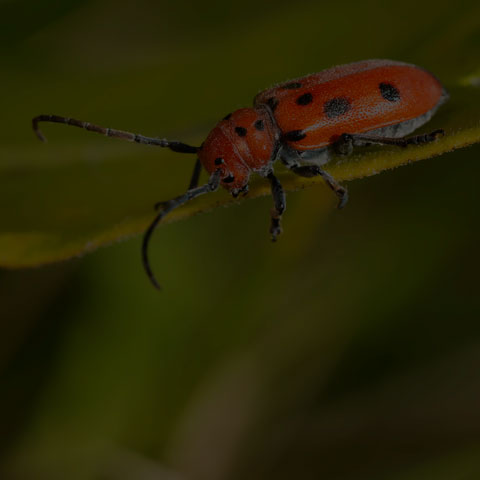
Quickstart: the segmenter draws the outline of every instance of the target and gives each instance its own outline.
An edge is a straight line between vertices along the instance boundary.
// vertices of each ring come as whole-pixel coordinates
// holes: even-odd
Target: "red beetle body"
[[[277,155],[291,156],[291,150],[297,151],[299,160],[321,165],[327,162],[329,155],[325,148],[335,143],[343,133],[357,134],[372,133],[379,136],[396,138],[405,136],[429,120],[436,110],[449,97],[440,83],[432,74],[417,66],[389,60],[369,60],[336,67],[280,84],[257,95],[254,101],[254,108],[238,110],[221,121],[210,133],[199,151],[200,160],[207,171],[213,173],[219,166],[214,159],[223,158],[222,170],[222,186],[236,195],[248,186],[249,172],[268,173],[272,162],[276,160]],[[288,146],[289,153],[282,152],[282,146]]]
[[[332,153],[347,155],[356,147],[374,144],[396,145],[402,147],[412,144],[429,143],[444,134],[442,130],[407,138],[403,138],[429,120],[441,104],[447,100],[448,94],[437,79],[432,74],[417,66],[389,60],[369,60],[336,67],[280,84],[257,95],[254,101],[254,108],[242,108],[228,115],[215,126],[200,147],[193,147],[180,142],[158,139],[103,127],[69,118],[52,115],[41,115],[33,119],[33,127],[40,139],[45,139],[37,127],[40,120],[68,124],[106,135],[145,144],[161,146],[182,153],[193,153],[198,155],[189,190],[184,194],[169,201],[156,204],[162,208],[146,232],[142,249],[144,266],[153,284],[158,287],[148,261],[147,248],[150,237],[157,224],[173,209],[198,196],[215,190],[221,185],[236,196],[240,193],[247,193],[251,173],[256,172],[270,181],[274,205],[272,210],[270,231],[274,240],[281,231],[280,220],[286,204],[285,193],[273,170],[273,163],[279,158],[294,174],[306,177],[320,175],[338,196],[340,208],[347,202],[347,191],[320,167],[329,161]],[[204,186],[197,186],[202,165],[210,174],[210,179]]]

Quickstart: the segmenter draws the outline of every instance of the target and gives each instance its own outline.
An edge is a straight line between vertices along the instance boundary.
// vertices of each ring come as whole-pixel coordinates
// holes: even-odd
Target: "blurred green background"
[[[270,198],[261,198],[162,227],[156,232],[151,250],[153,265],[165,287],[161,295],[149,285],[141,266],[139,236],[71,261],[29,270],[0,270],[0,478],[8,480],[79,479],[324,479],[461,480],[480,478],[480,333],[478,187],[480,149],[478,145],[347,184],[351,201],[342,212],[335,211],[333,195],[322,185],[289,195],[283,235],[274,246],[268,239]],[[58,207],[74,199],[89,198],[89,182],[104,189],[97,209],[119,220],[186,189],[193,160],[164,151],[131,145],[60,126],[44,127],[50,143],[38,144],[28,123],[38,113],[58,113],[114,127],[198,143],[219,118],[236,108],[250,105],[255,93],[275,83],[334,65],[369,58],[390,58],[423,65],[453,89],[480,69],[480,8],[477,1],[333,2],[305,1],[226,2],[75,0],[4,0],[0,2],[0,82],[2,105],[0,120],[0,174],[2,187],[19,201],[0,204],[0,228],[4,233],[66,223],[73,213]],[[81,219],[96,214],[79,202],[73,215]],[[38,226],[26,221],[38,209]]]

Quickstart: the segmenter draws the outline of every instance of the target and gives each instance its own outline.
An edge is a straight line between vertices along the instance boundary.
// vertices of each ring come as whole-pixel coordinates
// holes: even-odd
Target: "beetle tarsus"
[[[271,224],[270,229],[271,239],[272,243],[277,241],[277,237],[283,232],[281,225],[281,216],[279,216],[275,208],[273,208],[271,212]]]
[[[354,134],[344,133],[331,145],[334,152],[340,155],[350,155],[353,151],[354,147],[363,147],[372,145],[391,145],[405,148],[410,145],[418,145],[430,143],[445,135],[444,129],[438,129],[429,133],[408,137],[404,137],[396,138],[365,134]]]
[[[320,176],[324,179],[327,184],[337,196],[339,198],[339,202],[337,208],[341,209],[345,206],[348,200],[348,192],[346,188],[341,185],[329,174],[316,165],[305,165],[301,166],[297,166],[290,169],[295,173],[300,176],[309,178],[316,176]]]

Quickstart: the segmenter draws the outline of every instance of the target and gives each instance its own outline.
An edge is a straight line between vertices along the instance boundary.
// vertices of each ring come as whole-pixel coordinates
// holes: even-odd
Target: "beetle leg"
[[[301,165],[299,162],[300,158],[298,152],[287,145],[283,144],[279,152],[279,156],[281,161],[287,168],[292,169]]]
[[[273,171],[266,176],[270,181],[273,200],[274,202],[274,206],[271,211],[271,223],[270,232],[272,236],[272,241],[276,241],[277,236],[282,232],[281,221],[281,217],[286,207],[286,198],[285,193],[281,184],[278,179],[274,176]]]
[[[343,155],[348,155],[352,153],[354,147],[359,146],[368,146],[373,144],[386,145],[393,145],[401,147],[405,147],[411,144],[422,144],[432,142],[444,135],[444,130],[439,129],[429,133],[418,135],[407,138],[399,138],[383,137],[375,135],[361,134],[353,134],[343,133],[332,145],[333,150],[338,154]]]
[[[303,177],[308,177],[321,176],[337,196],[339,200],[338,207],[339,209],[344,207],[348,200],[348,193],[347,189],[342,186],[329,174],[316,165],[306,165],[290,168],[296,174]]]

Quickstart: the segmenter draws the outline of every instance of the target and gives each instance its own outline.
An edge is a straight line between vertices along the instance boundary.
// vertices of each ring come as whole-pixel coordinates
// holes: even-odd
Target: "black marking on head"
[[[239,137],[245,137],[247,134],[247,129],[243,127],[239,126],[238,126],[236,128],[235,126],[235,131]]]
[[[391,84],[389,83],[383,83],[383,82],[379,84],[379,86],[380,92],[383,98],[391,102],[395,102],[400,100],[400,93],[398,89]]]
[[[268,106],[271,110],[273,112],[274,112],[278,105],[278,99],[277,99],[274,97],[270,97],[266,102]]]
[[[234,180],[234,176],[231,174],[230,174],[222,180],[224,181],[222,182],[227,183],[232,183]]]
[[[233,113],[230,113],[226,115],[223,119],[224,120],[229,120],[232,114]]]
[[[292,82],[287,84],[282,88],[287,89],[297,89],[302,87],[302,84],[299,82]]]
[[[219,165],[223,164],[224,163],[224,159],[220,157],[217,157],[214,162],[214,164],[218,166]]]
[[[343,97],[336,97],[324,103],[324,112],[327,118],[335,118],[344,114],[348,112],[351,108],[351,103],[347,98]]]
[[[301,140],[305,138],[306,134],[301,130],[294,130],[287,132],[284,134],[284,138],[289,141],[296,142]]]
[[[310,93],[305,93],[297,98],[296,103],[303,106],[310,104],[313,100],[313,95]]]
[[[265,127],[264,124],[263,120],[259,119],[254,124],[255,128],[260,131],[263,131]]]

